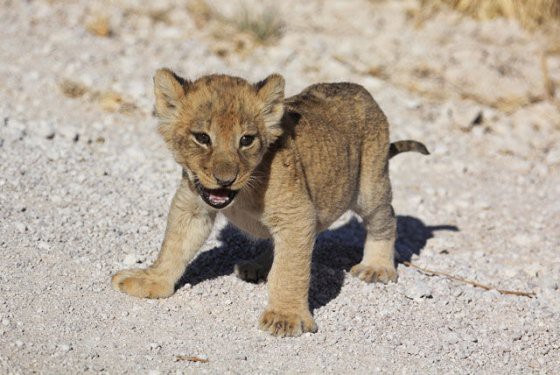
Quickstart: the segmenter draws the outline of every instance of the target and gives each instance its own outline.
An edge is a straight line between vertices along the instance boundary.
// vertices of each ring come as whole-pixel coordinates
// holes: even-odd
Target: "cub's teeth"
[[[222,197],[211,195],[209,197],[211,201],[215,204],[221,204],[226,202],[230,199],[227,197]]]

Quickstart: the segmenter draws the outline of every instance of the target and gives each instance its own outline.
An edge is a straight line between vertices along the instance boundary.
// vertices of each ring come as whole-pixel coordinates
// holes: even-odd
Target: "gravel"
[[[182,1],[163,1],[156,9],[125,0],[101,2],[99,9],[84,0],[63,3],[42,0],[31,2],[9,2],[3,5],[0,62],[0,373],[243,373],[560,373],[560,202],[559,144],[560,114],[556,100],[543,98],[540,64],[537,58],[548,41],[542,34],[529,34],[505,20],[477,22],[444,11],[416,27],[411,20],[417,1],[387,2],[299,2],[279,6],[287,27],[278,41],[268,44],[243,44],[247,38],[217,40],[212,22],[199,29]],[[349,213],[318,238],[313,260],[310,304],[320,331],[290,339],[277,339],[257,330],[257,318],[266,305],[266,284],[248,284],[233,276],[233,264],[254,257],[260,247],[220,219],[203,250],[186,271],[182,286],[172,298],[152,301],[136,299],[110,289],[110,274],[126,266],[144,267],[155,259],[163,236],[168,206],[181,174],[155,130],[151,77],[159,66],[168,66],[191,78],[210,72],[233,73],[255,81],[276,70],[285,76],[289,95],[314,82],[345,80],[361,83],[373,94],[391,121],[393,139],[413,138],[425,142],[433,155],[402,154],[390,162],[399,237],[396,245],[400,260],[507,289],[536,292],[536,298],[507,296],[436,276],[430,277],[400,263],[398,284],[368,285],[348,275],[349,268],[359,260],[365,234],[359,219]],[[108,13],[113,32],[108,39],[89,34],[81,22],[97,12]],[[58,84],[67,78],[87,86],[87,92],[76,99],[64,96]],[[101,106],[98,93],[116,92],[126,105]],[[560,57],[549,57],[549,75],[554,82],[560,82]],[[214,3],[226,13],[228,2]],[[200,357],[199,363],[177,358]]]

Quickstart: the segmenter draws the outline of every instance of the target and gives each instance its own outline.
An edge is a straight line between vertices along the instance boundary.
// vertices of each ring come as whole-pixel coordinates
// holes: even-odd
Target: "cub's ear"
[[[268,77],[254,85],[257,91],[257,94],[260,100],[262,100],[263,104],[261,111],[267,130],[274,140],[283,133],[280,122],[284,112],[284,92],[285,82],[283,77],[278,74],[271,74]]]
[[[175,113],[181,99],[185,96],[189,83],[184,79],[175,74],[174,72],[167,68],[163,68],[156,71],[154,78],[155,107],[157,116],[163,121],[170,120]]]

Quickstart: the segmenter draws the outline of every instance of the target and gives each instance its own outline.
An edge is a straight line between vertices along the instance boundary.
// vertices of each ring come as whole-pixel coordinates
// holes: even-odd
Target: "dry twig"
[[[175,359],[177,360],[175,361],[185,361],[194,362],[207,363],[210,361],[207,359],[194,356],[181,355],[177,355]]]
[[[456,281],[462,282],[468,284],[487,290],[495,290],[504,295],[511,295],[522,296],[530,298],[536,297],[534,292],[527,292],[506,290],[500,289],[470,280],[457,276],[452,275],[444,272],[435,271],[418,266],[408,261],[404,261],[403,264],[408,267],[414,268],[429,276],[443,276]]]

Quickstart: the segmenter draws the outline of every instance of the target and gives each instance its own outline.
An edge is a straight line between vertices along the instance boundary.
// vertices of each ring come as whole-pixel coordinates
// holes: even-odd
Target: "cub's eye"
[[[201,144],[204,145],[209,145],[211,144],[211,140],[209,135],[205,133],[193,133],[193,135],[196,141]]]
[[[246,147],[250,146],[253,142],[255,138],[255,136],[253,135],[245,135],[240,138],[240,146],[245,147]]]

